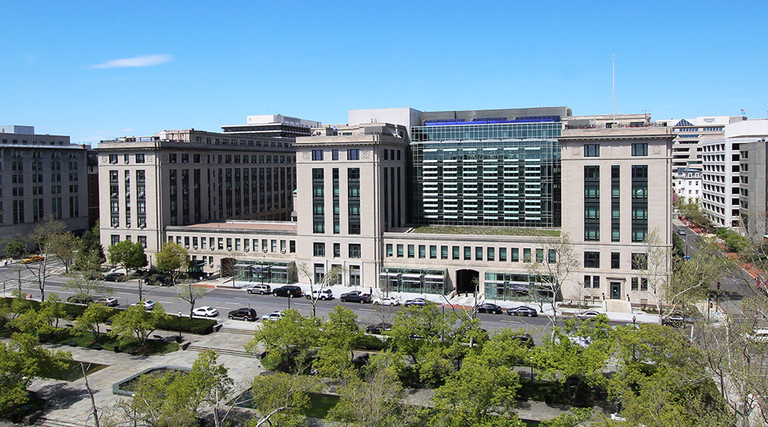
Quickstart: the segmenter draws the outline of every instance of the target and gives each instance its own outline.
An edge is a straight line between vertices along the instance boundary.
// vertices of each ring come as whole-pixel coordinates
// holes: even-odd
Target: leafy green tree
[[[334,421],[356,425],[376,427],[405,425],[408,418],[409,407],[403,401],[405,393],[398,377],[396,366],[398,362],[395,355],[389,352],[385,352],[373,357],[369,366],[364,369],[364,378],[352,375],[339,391],[340,398],[338,403],[329,411],[328,418]]]
[[[261,344],[266,352],[268,358],[276,362],[279,369],[286,372],[303,373],[309,366],[315,349],[320,342],[320,324],[318,319],[303,317],[296,309],[284,310],[284,317],[276,321],[263,322],[261,328],[256,330],[253,337],[245,346],[245,350],[255,355],[259,353],[258,349]]]
[[[199,424],[196,411],[198,404],[196,400],[196,391],[192,386],[191,388],[188,373],[172,371],[161,375],[141,375],[131,400],[122,406],[125,417],[131,420],[135,424],[162,427],[185,426],[195,426]]]
[[[507,367],[489,363],[488,359],[481,354],[477,355],[471,354],[465,359],[460,370],[449,378],[445,383],[436,390],[433,400],[434,406],[437,411],[431,419],[431,425],[448,426],[525,426],[513,411],[516,401],[517,391],[520,386],[518,374]]]
[[[592,425],[586,423],[595,419],[596,415],[593,408],[583,408],[573,407],[568,412],[549,420],[544,420],[539,423],[539,427],[576,427],[584,425]]]
[[[357,314],[349,308],[339,305],[329,314],[329,320],[323,323],[321,345],[318,351],[318,360],[314,363],[320,374],[326,377],[337,378],[343,378],[351,375],[354,343],[362,334],[357,324]]]
[[[135,305],[112,317],[112,328],[108,336],[117,337],[122,342],[128,342],[134,339],[138,341],[141,348],[146,347],[146,342],[148,338],[157,327],[160,321],[166,317],[166,313],[161,304],[157,303],[153,310],[147,310],[140,304]]]
[[[315,392],[319,390],[317,383],[310,377],[299,375],[293,375],[277,372],[271,375],[256,376],[253,381],[251,390],[253,406],[260,418],[255,418],[249,421],[248,426],[254,426],[261,425],[266,422],[270,425],[284,426],[288,427],[305,425],[305,418],[304,414],[310,403],[308,392]]]
[[[575,388],[569,389],[572,399],[578,395],[583,384],[591,386],[601,386],[605,384],[605,378],[603,370],[613,351],[613,342],[609,332],[606,316],[599,316],[594,322],[566,320],[564,329],[555,328],[555,340],[545,341],[542,346],[537,347],[533,357],[534,366],[539,369],[539,378],[563,383],[570,378],[575,378],[580,380]]]
[[[228,375],[228,369],[223,365],[218,363],[218,355],[212,350],[209,349],[202,351],[195,361],[191,371],[188,375],[189,383],[196,394],[195,401],[199,403],[204,403],[213,409],[214,426],[218,427],[224,422],[234,405],[227,411],[223,411],[222,405],[231,399],[231,395],[234,389],[234,382]]]
[[[7,414],[12,410],[21,406],[29,401],[29,395],[27,388],[34,377],[40,373],[42,365],[52,368],[64,368],[66,361],[71,359],[71,354],[67,352],[56,352],[42,348],[39,344],[36,337],[28,334],[14,334],[9,342],[0,341],[0,392],[0,414]]]
[[[188,261],[188,251],[180,245],[173,242],[166,242],[156,256],[157,260],[157,270],[171,274],[171,275],[175,284],[180,269],[186,268]]]
[[[127,272],[132,269],[137,269],[146,266],[148,263],[147,258],[145,254],[143,245],[139,242],[132,242],[129,240],[123,240],[114,245],[111,245],[108,249],[108,254],[110,263],[122,266]]]
[[[5,254],[12,258],[18,258],[22,256],[26,250],[26,246],[23,241],[16,240],[12,240],[6,244],[5,249]]]
[[[65,267],[65,272],[68,273],[70,268],[73,264],[77,254],[77,250],[80,245],[80,239],[72,234],[70,231],[56,234],[51,237],[51,251],[62,263]]]
[[[92,229],[87,230],[80,239],[80,248],[75,259],[75,268],[82,271],[100,271],[100,266],[107,261],[99,238],[99,225],[97,220],[96,226]]]
[[[91,304],[86,309],[76,320],[73,328],[73,332],[81,334],[87,331],[92,332],[95,343],[99,341],[100,331],[100,325],[104,323],[109,318],[113,311],[112,309],[102,304]]]
[[[312,311],[312,317],[316,317],[316,306],[320,295],[319,292],[330,287],[335,284],[340,284],[340,281],[345,270],[340,266],[334,266],[326,273],[322,275],[320,280],[316,282],[314,270],[309,267],[306,263],[303,263],[298,266],[299,273],[307,279],[310,285],[310,291],[308,295]]]

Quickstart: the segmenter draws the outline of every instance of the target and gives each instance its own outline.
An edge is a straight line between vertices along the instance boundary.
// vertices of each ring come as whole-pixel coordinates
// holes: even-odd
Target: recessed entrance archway
[[[479,279],[479,273],[477,270],[467,269],[463,269],[456,272],[456,291],[460,294],[464,293],[466,294],[473,293],[477,291],[479,292],[479,288],[480,284]]]

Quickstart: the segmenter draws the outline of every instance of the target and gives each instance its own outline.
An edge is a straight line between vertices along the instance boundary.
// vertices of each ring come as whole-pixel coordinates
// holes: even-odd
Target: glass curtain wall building
[[[560,187],[560,145],[557,139],[561,132],[560,116],[474,119],[470,122],[460,121],[425,121],[423,126],[412,126],[410,152],[411,222],[420,225],[509,226],[532,227],[557,227],[561,226]]]

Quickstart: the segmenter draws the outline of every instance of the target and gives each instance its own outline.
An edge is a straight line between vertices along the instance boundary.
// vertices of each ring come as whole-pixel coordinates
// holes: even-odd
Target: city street
[[[276,297],[272,295],[248,294],[245,289],[240,289],[220,287],[207,289],[207,294],[196,302],[196,307],[211,306],[219,310],[218,322],[226,324],[242,322],[227,319],[227,312],[242,307],[254,308],[260,316],[282,309],[294,308],[304,315],[311,315],[311,302],[304,297],[296,298]],[[537,343],[541,343],[541,337],[548,332],[549,319],[545,316],[529,318],[505,315],[477,314],[484,328],[491,333],[502,328],[524,329],[533,336]],[[340,303],[356,312],[361,326],[383,322],[391,322],[395,315],[402,307],[393,307],[344,302],[340,302],[338,294],[333,301],[317,301],[316,310],[318,316],[325,317]],[[41,296],[34,277],[23,264],[15,263],[7,266],[0,266],[0,279],[4,283],[4,296],[10,296],[13,290],[18,289],[19,270],[21,271],[22,291],[37,300]],[[167,313],[188,315],[190,310],[189,303],[178,298],[175,287],[152,286],[144,285],[142,294],[145,300],[151,300],[161,304]],[[138,281],[134,279],[123,282],[104,282],[113,289],[112,293],[97,296],[112,296],[118,298],[120,307],[126,308],[132,303],[138,301]],[[63,275],[63,267],[54,262],[54,268],[59,273],[47,279],[46,296],[56,293],[63,300],[75,293],[71,290],[63,285],[69,278]],[[622,324],[618,322],[609,322],[613,325]],[[452,308],[443,306],[444,311]],[[211,281],[211,285],[220,281]]]

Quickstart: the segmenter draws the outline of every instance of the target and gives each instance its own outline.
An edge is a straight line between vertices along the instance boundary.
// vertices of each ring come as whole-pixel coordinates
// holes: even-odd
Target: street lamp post
[[[180,344],[182,340],[182,333],[181,329],[182,319],[182,313],[180,312],[178,312],[179,325],[178,328],[179,332],[178,341]]]

